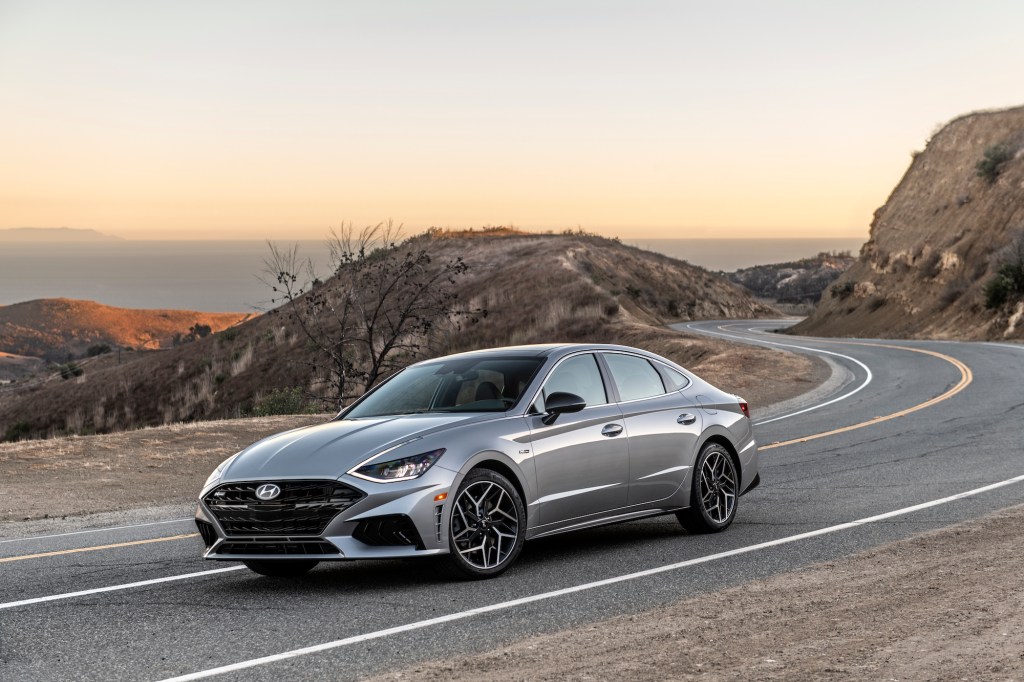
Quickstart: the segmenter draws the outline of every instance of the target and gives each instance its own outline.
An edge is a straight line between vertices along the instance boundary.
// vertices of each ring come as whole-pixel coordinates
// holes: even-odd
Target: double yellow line
[[[960,372],[961,376],[959,381],[952,387],[942,394],[931,399],[900,411],[848,426],[789,440],[776,442],[766,445],[760,446],[758,450],[766,450],[810,441],[875,425],[887,421],[898,418],[929,407],[949,399],[961,392],[973,382],[973,374],[969,367],[959,360],[950,356],[930,350],[902,346],[861,342],[846,342],[852,345],[858,345],[900,350],[919,353],[932,356],[943,360],[955,366]]]
[[[860,342],[843,342],[850,345],[858,345],[907,351],[933,356],[954,365],[960,372],[961,376],[959,381],[947,391],[931,399],[900,411],[841,428],[760,446],[759,450],[767,450],[819,439],[871,426],[922,410],[949,399],[961,392],[973,382],[973,374],[969,367],[958,359],[934,351],[903,346]],[[190,533],[165,537],[65,550],[0,558],[1,563],[56,556],[178,540],[197,537],[198,533]]]

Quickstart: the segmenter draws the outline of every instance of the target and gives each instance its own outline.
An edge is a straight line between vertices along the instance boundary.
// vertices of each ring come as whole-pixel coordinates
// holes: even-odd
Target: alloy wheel
[[[480,480],[472,483],[464,488],[455,501],[451,517],[451,539],[464,561],[478,569],[493,569],[506,561],[516,546],[520,528],[516,506],[511,495],[498,483],[488,480]]]
[[[725,523],[733,513],[736,502],[737,486],[735,468],[729,456],[721,451],[712,451],[702,464],[700,473],[699,488],[700,502],[705,512],[711,520],[718,524]]]

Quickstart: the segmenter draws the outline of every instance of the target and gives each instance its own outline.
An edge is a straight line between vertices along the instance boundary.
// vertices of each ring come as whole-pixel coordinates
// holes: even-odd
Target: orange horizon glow
[[[1014,105],[1021,80],[1016,33],[1024,8],[999,5],[1000,23],[975,6],[941,5],[922,11],[878,1],[810,7],[803,4],[649,2],[596,7],[587,2],[533,3],[489,7],[455,2],[397,5],[313,1],[296,6],[244,2],[144,4],[106,0],[82,5],[36,0],[6,2],[0,13],[0,228],[69,226],[133,239],[319,239],[343,221],[365,226],[391,218],[413,234],[434,225],[456,229],[510,224],[529,230],[581,229],[627,240],[667,238],[866,238],[873,212],[882,205],[936,124],[973,109]]]

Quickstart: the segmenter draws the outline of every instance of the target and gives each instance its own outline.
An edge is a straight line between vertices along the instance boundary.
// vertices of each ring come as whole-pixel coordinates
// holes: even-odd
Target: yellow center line
[[[900,350],[925,354],[941,359],[953,365],[960,371],[961,375],[960,381],[944,393],[931,399],[906,409],[848,426],[824,432],[809,435],[789,440],[776,442],[759,447],[759,450],[766,450],[818,439],[863,428],[904,416],[929,407],[949,399],[961,392],[973,382],[973,374],[970,368],[960,360],[944,354],[929,350],[903,346],[858,342],[844,342],[850,345],[858,345]]]
[[[185,539],[199,536],[198,533],[190,533],[171,536],[111,544],[33,554],[0,558],[0,563],[4,563],[32,559],[64,555],[85,552],[162,542]]]

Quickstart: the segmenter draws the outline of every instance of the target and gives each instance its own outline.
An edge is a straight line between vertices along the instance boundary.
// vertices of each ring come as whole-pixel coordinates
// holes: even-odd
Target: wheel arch
[[[725,448],[733,462],[740,482],[743,482],[743,470],[737,450],[728,436],[717,428],[713,427],[707,430],[699,442],[695,455],[695,462],[697,454],[709,443],[715,443],[720,445]]]
[[[502,475],[509,480],[516,489],[523,503],[524,511],[527,517],[527,524],[529,524],[529,499],[527,493],[527,487],[517,464],[505,455],[495,451],[484,451],[469,459],[463,467],[463,472],[452,488],[457,489],[465,477],[472,471],[476,469],[486,469]]]

